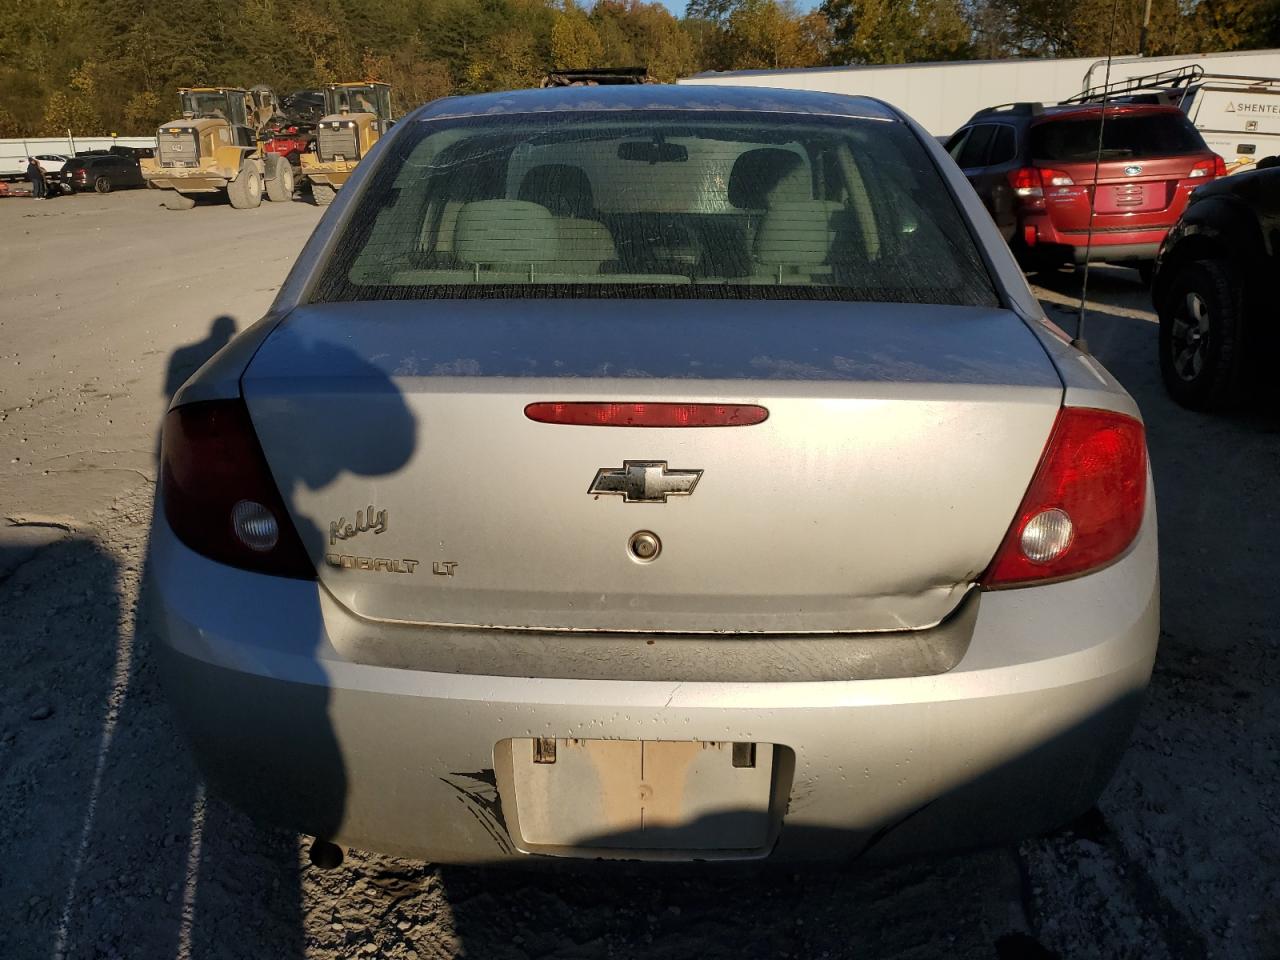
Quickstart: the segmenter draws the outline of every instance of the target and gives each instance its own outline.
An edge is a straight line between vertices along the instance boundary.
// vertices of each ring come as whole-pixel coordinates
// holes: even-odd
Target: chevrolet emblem
[[[668,496],[688,496],[692,494],[702,474],[703,470],[670,470],[666,461],[624,461],[622,468],[600,468],[587,492],[594,495],[621,495],[625,503],[666,503]]]

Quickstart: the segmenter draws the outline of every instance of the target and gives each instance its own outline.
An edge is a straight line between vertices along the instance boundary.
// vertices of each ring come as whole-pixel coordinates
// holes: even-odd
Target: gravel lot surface
[[[145,628],[135,629],[160,417],[170,392],[232,333],[259,317],[320,213],[305,203],[165,212],[154,193],[135,191],[49,200],[0,199],[0,627],[5,667],[0,699],[0,957],[6,958],[683,957],[1280,957],[1280,588],[1280,414],[1273,406],[1235,418],[1204,417],[1175,408],[1158,385],[1153,318],[1134,272],[1110,268],[1093,272],[1087,336],[1093,350],[1138,398],[1147,419],[1161,519],[1164,634],[1150,695],[1130,752],[1096,812],[1055,836],[997,850],[876,870],[486,870],[433,867],[354,851],[336,872],[309,869],[299,837],[255,825],[203,792],[158,691]],[[1062,273],[1039,289],[1052,316],[1071,329],[1080,278]]]

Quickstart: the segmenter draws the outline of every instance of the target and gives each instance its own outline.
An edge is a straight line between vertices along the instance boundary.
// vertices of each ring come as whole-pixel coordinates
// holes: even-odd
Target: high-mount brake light
[[[1141,525],[1145,507],[1147,463],[1144,429],[1139,420],[1107,410],[1066,407],[1059,414],[1032,482],[1001,545],[981,581],[986,588],[1014,587],[1078,576],[1111,564],[1131,545]]]
[[[552,424],[617,427],[727,427],[759,424],[768,418],[768,410],[763,406],[747,404],[680,403],[662,402],[598,402],[562,401],[529,403],[524,409],[526,417],[536,422]]]
[[[1216,154],[1212,159],[1202,161],[1195,164],[1189,174],[1190,178],[1203,178],[1210,177],[1215,178],[1227,176],[1226,166],[1224,158]]]
[[[163,425],[160,487],[166,519],[178,538],[191,549],[211,559],[240,568],[296,579],[316,579],[315,568],[304,548],[273,479],[242,399],[198,402],[177,407],[168,413]]]

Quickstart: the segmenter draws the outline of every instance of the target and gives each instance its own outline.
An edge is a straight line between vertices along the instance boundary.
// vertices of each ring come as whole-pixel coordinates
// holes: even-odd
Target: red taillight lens
[[[1036,191],[1043,191],[1038,168],[1020,168],[1009,173],[1008,178],[1011,186],[1021,196],[1031,195]]]
[[[525,407],[525,415],[536,422],[571,425],[624,427],[715,427],[755,425],[768,418],[768,410],[760,405],[650,402],[638,403],[591,402],[566,402],[533,402]]]
[[[1189,174],[1190,178],[1215,178],[1225,176],[1227,171],[1224,158],[1216,154],[1212,159],[1199,162],[1194,165]]]
[[[1142,522],[1145,505],[1147,462],[1143,425],[1136,419],[1109,411],[1084,408],[1062,408],[1035,475],[1016,516],[981,583],[990,588],[1017,586],[1080,575],[1111,563],[1132,543]]]
[[[316,571],[300,540],[273,479],[242,400],[196,402],[169,411],[163,425],[160,487],[167,522],[182,542],[205,557],[233,566],[285,577],[314,580]]]
[[[1047,168],[1028,167],[1010,171],[1007,176],[1010,184],[1019,200],[1019,204],[1025,209],[1041,210],[1045,208],[1045,188],[1073,186],[1074,182],[1071,176],[1064,171]]]

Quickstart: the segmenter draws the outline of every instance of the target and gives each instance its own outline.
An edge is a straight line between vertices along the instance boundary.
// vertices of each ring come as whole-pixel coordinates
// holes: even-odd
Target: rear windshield
[[[1205,152],[1207,148],[1200,135],[1188,119],[1180,113],[1163,113],[1143,116],[1107,116],[1103,129],[1101,159],[1153,158]],[[1058,120],[1039,123],[1030,129],[1030,147],[1033,160],[1053,162],[1081,162],[1094,160],[1097,155],[1100,120],[1096,119]]]
[[[920,142],[901,123],[770,114],[614,111],[553,113],[416,122],[397,135],[359,200],[314,295],[318,301],[479,297],[620,297],[829,299],[987,305],[998,303],[989,274],[955,201]]]

